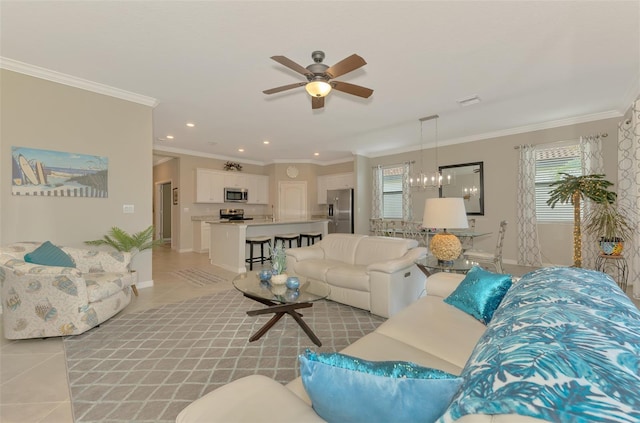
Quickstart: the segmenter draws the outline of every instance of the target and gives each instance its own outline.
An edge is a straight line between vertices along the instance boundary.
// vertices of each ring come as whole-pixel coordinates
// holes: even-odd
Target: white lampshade
[[[454,228],[468,228],[468,222],[463,198],[427,198],[425,203],[422,227],[428,228],[445,229]]]
[[[311,96],[316,97],[324,97],[329,94],[332,88],[330,84],[324,81],[320,80],[316,80],[310,82],[306,84],[305,89]]]

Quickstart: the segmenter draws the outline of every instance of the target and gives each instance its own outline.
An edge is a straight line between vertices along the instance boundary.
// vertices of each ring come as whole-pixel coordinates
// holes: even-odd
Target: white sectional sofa
[[[76,267],[49,266],[29,263],[24,260],[25,254],[32,252],[42,244],[38,242],[20,242],[0,248],[0,281],[2,285],[3,327],[3,336],[8,339],[38,338],[81,334],[107,320],[127,306],[131,300],[131,285],[136,283],[136,274],[129,271],[128,267],[132,254],[115,251],[111,252],[68,247],[60,247],[73,261]]]
[[[287,260],[287,273],[327,283],[331,289],[330,300],[367,310],[374,314],[384,317],[389,317],[415,301],[424,291],[425,276],[415,265],[416,260],[426,255],[427,249],[419,246],[415,240],[398,238],[380,237],[352,234],[329,234],[321,241],[311,246],[286,250]]]
[[[444,301],[462,280],[462,275],[439,273],[427,278],[427,295],[393,316],[374,331],[344,349],[342,353],[368,360],[403,360],[461,375],[463,383],[438,422],[485,423],[512,423],[597,421],[640,422],[640,376],[638,372],[640,349],[640,312],[610,278],[599,272],[567,268],[546,268],[527,275],[510,288],[487,327],[466,313]],[[193,402],[178,415],[177,423],[324,422],[313,410],[300,377],[284,386],[265,376],[253,375],[233,381]]]

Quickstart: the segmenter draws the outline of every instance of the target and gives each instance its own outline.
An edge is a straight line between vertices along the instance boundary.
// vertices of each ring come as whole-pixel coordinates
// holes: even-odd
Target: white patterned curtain
[[[518,233],[518,264],[529,266],[541,266],[541,257],[537,227],[536,208],[535,178],[536,172],[536,162],[535,147],[530,146],[520,146],[518,185],[517,229]]]
[[[597,174],[604,174],[604,162],[602,152],[602,145],[600,135],[580,136],[579,143],[581,158],[582,175]],[[596,258],[599,253],[597,238],[592,234],[587,234],[584,230],[581,233],[581,245],[582,267],[588,269],[594,269]],[[591,201],[585,201],[581,203],[582,208],[581,213],[582,216],[587,216],[592,206]]]
[[[412,199],[410,183],[410,162],[405,162],[403,166],[402,185],[402,207],[403,221],[409,222],[413,220],[412,205]]]
[[[383,170],[382,166],[376,166],[373,169],[372,187],[373,185],[372,194],[372,201],[371,218],[375,219],[379,219],[383,217]]]
[[[632,105],[630,118],[626,119],[618,125],[618,202],[621,207],[629,212],[630,222],[635,229],[630,239],[625,239],[624,255],[628,266],[628,280],[632,285],[633,289],[632,294],[634,298],[640,298],[640,176],[640,96]]]

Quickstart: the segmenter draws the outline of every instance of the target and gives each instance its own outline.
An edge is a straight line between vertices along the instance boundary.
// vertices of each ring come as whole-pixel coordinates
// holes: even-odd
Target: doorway
[[[280,181],[278,188],[278,219],[283,220],[305,220],[308,218],[307,211],[307,181]]]
[[[156,182],[156,195],[154,221],[155,219],[155,238],[161,240],[165,243],[171,242],[172,232],[172,185],[171,181],[165,181],[161,182]]]

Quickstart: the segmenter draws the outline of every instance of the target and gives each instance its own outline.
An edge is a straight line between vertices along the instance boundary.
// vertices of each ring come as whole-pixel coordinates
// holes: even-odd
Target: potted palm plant
[[[566,173],[560,173],[561,179],[549,185],[555,188],[549,192],[550,196],[547,203],[552,209],[558,203],[569,203],[573,205],[574,209],[574,220],[573,243],[574,249],[573,258],[575,267],[581,267],[582,263],[581,250],[581,201],[587,199],[597,204],[607,203],[611,204],[615,202],[616,197],[616,193],[607,189],[614,184],[605,179],[603,174],[594,174],[578,176],[574,176]]]
[[[599,238],[599,244],[602,253],[606,255],[621,255],[624,247],[624,241],[628,234],[633,231],[626,212],[618,206],[616,202],[607,202],[596,203],[586,217],[585,226],[585,231]]]
[[[90,241],[85,241],[85,244],[98,246],[107,245],[121,252],[128,252],[132,253],[132,262],[134,256],[138,253],[145,250],[153,248],[161,244],[163,240],[153,240],[153,235],[154,227],[152,225],[144,230],[131,234],[117,227],[112,227],[106,235],[101,239]],[[129,269],[130,270],[131,263],[130,262]]]

